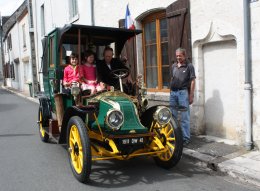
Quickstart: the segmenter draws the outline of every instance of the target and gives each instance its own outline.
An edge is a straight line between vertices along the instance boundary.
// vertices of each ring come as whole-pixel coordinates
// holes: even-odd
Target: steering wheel
[[[113,76],[112,77],[119,79],[126,79],[124,78],[128,77],[129,73],[129,70],[124,68],[122,69],[117,69],[110,72],[112,73],[109,73]]]

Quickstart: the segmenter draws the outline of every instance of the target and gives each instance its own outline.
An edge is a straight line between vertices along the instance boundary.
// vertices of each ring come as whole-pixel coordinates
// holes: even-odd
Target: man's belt
[[[183,90],[187,90],[187,87],[183,87],[181,88],[171,88],[172,91],[178,91]]]

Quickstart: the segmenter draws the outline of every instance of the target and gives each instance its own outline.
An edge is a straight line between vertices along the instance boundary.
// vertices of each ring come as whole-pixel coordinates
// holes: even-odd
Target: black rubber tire
[[[38,122],[39,120],[38,124],[39,132],[40,137],[43,142],[47,143],[49,139],[49,136],[43,128],[44,127],[48,126],[48,119],[45,119],[43,115],[42,107],[39,107],[38,114]]]
[[[69,158],[69,162],[73,173],[77,180],[83,183],[85,183],[89,181],[89,177],[91,172],[92,161],[91,152],[90,140],[84,123],[82,119],[81,118],[77,116],[72,116],[74,117],[71,117],[68,123],[67,134],[67,146]],[[70,132],[72,127],[76,127],[77,131],[78,131],[79,137],[82,147],[82,156],[83,154],[82,160],[82,169],[80,173],[77,172],[74,165],[73,164],[71,156],[74,151],[74,156],[75,154],[74,149],[72,153],[70,146]],[[75,142],[74,146],[76,144]]]
[[[162,159],[158,156],[154,157],[155,163],[159,166],[166,169],[169,169],[173,167],[178,163],[182,156],[183,146],[182,132],[180,127],[177,122],[173,117],[169,123],[173,129],[173,133],[172,134],[175,138],[174,144],[175,148],[169,160],[160,160]]]

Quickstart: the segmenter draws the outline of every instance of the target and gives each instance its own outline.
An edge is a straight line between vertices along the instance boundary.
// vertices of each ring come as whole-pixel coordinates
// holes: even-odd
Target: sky
[[[22,4],[24,0],[0,0],[0,8],[1,16],[8,16],[12,15],[15,10]]]

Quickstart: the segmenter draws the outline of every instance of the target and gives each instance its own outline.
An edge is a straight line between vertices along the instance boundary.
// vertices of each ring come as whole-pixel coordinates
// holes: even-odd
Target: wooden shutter
[[[189,0],[177,0],[177,1],[173,3],[166,8],[166,13],[168,29],[168,51],[170,66],[172,61],[176,61],[175,54],[175,50],[180,47],[185,48],[187,52],[187,58],[191,61],[192,56],[191,47],[191,37],[190,16],[190,11]]]

